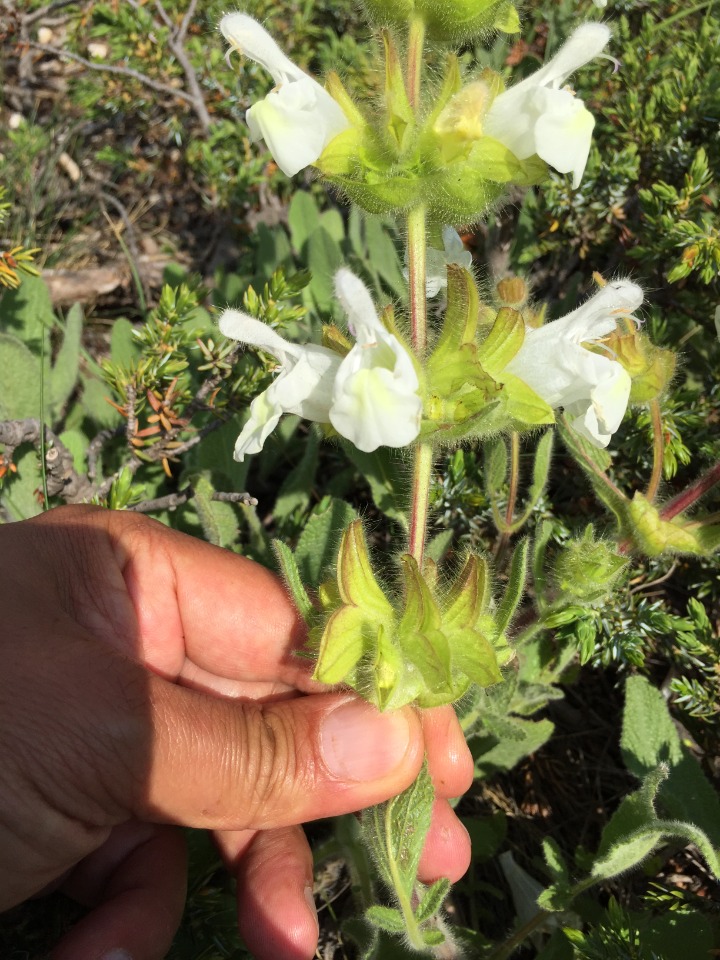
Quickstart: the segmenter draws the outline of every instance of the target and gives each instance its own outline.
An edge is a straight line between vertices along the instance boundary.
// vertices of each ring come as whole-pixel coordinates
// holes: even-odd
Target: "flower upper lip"
[[[252,105],[245,114],[253,141],[263,139],[281,170],[290,177],[305,167],[315,162],[331,140],[349,126],[349,122],[338,104],[321,85],[286,56],[272,37],[261,24],[246,14],[237,12],[224,15],[220,23],[220,30],[234,49],[258,63],[272,75],[275,87],[264,99]]]

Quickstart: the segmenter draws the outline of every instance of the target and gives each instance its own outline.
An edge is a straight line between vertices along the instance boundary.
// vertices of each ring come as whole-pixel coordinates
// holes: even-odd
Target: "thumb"
[[[215,698],[153,677],[150,684],[154,740],[148,776],[140,795],[134,798],[134,813],[147,819],[160,819],[195,827],[237,830],[280,827],[357,810],[398,794],[415,779],[423,761],[424,749],[420,717],[409,707],[384,715],[360,699],[346,693],[316,694],[278,702],[237,702]]]

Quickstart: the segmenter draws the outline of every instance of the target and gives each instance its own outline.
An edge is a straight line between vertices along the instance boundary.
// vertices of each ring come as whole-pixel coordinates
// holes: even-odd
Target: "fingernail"
[[[320,748],[326,767],[332,776],[340,780],[362,781],[379,779],[392,772],[404,758],[410,742],[410,730],[407,718],[402,711],[383,714],[360,700],[348,700],[333,710],[322,723],[320,734]]]
[[[317,909],[314,898],[312,886],[306,886],[304,889],[304,895],[310,912],[316,924],[319,930],[319,923]]]
[[[130,954],[125,949],[115,948],[102,954],[100,960],[133,960]]]

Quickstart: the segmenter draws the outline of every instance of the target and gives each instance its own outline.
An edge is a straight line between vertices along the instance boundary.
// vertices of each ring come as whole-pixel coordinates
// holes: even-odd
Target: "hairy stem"
[[[653,399],[650,404],[650,410],[653,432],[653,469],[646,493],[647,500],[652,502],[657,495],[662,475],[664,451],[665,447],[663,425],[660,405],[658,399]]]
[[[720,463],[718,463],[698,480],[684,491],[676,496],[665,505],[660,512],[660,517],[664,520],[669,520],[693,506],[701,497],[715,486],[720,483]]]
[[[408,64],[407,87],[408,96],[411,106],[417,111],[420,101],[421,82],[423,59],[423,49],[425,34],[425,24],[421,18],[417,17],[411,20],[408,39]]]
[[[418,359],[422,358],[427,342],[427,309],[425,276],[426,258],[426,210],[421,205],[408,214],[408,252],[410,299],[410,311],[412,344]],[[430,444],[420,442],[416,445],[411,503],[409,539],[409,552],[422,567],[429,509],[429,498],[433,459],[433,452]]]

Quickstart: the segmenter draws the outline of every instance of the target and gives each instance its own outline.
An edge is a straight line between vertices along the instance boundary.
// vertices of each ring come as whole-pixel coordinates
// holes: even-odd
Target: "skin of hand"
[[[460,878],[469,864],[469,837],[446,801],[464,792],[472,781],[472,762],[452,708],[381,714],[347,691],[329,690],[312,681],[308,661],[296,655],[304,640],[302,625],[280,581],[261,566],[135,514],[80,506],[57,508],[37,518],[0,527],[0,675],[0,911],[56,885],[91,908],[55,949],[51,960],[161,960],[171,944],[184,908],[186,879],[184,844],[177,825],[210,829],[237,881],[240,931],[258,960],[311,960],[319,931],[312,899],[312,857],[300,823],[358,810],[396,795],[413,781],[426,753],[437,796],[431,829],[421,860],[421,879]]]

